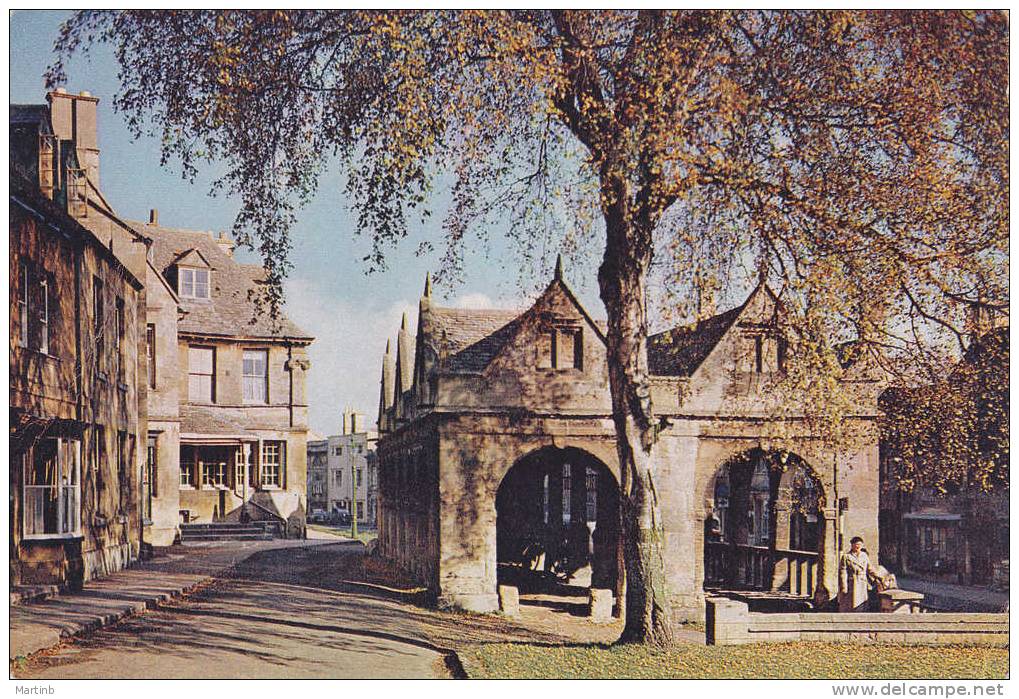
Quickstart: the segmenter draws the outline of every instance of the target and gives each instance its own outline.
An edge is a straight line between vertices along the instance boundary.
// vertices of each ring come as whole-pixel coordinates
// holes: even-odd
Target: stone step
[[[271,534],[263,532],[255,533],[201,533],[182,535],[181,538],[182,543],[205,541],[266,541],[274,539]]]

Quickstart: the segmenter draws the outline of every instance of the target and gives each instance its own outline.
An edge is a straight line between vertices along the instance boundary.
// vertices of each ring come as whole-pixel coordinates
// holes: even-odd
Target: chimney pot
[[[149,225],[158,225],[158,209],[152,208],[150,211],[149,221]]]
[[[91,97],[91,93],[87,90],[83,90],[79,92],[79,96],[86,97]]]
[[[66,94],[67,92],[66,88],[64,87],[60,87],[56,88],[55,92],[59,94]]]

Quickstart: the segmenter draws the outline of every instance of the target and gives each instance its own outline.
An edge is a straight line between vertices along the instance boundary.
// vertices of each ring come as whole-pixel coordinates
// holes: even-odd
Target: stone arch
[[[754,589],[788,593],[793,596],[812,597],[822,582],[825,534],[824,509],[827,495],[820,475],[804,458],[789,450],[757,447],[736,452],[720,463],[706,485],[705,501],[708,505],[704,526],[703,548],[704,586],[728,589]],[[808,543],[809,549],[797,548]]]
[[[620,554],[619,487],[617,476],[606,463],[589,451],[576,447],[545,446],[531,451],[514,461],[505,471],[496,490],[496,561],[499,583],[517,586],[521,592],[539,592],[570,596],[586,595],[589,588],[613,590],[618,595],[620,587]]]

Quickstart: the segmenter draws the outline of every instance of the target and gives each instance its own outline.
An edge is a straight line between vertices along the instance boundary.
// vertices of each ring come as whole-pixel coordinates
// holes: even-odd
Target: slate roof
[[[690,376],[701,364],[730,328],[743,309],[743,305],[709,318],[692,325],[680,326],[648,337],[648,361],[650,374],[660,376]]]
[[[249,296],[264,278],[264,270],[260,266],[239,263],[223,251],[209,232],[171,228],[138,222],[128,222],[136,229],[152,238],[153,265],[167,280],[172,280],[172,267],[181,255],[192,249],[198,250],[212,267],[210,299],[198,299],[180,298],[180,305],[188,312],[178,326],[179,333],[268,338],[285,337],[310,341],[313,337],[284,316],[280,318],[279,327],[275,330],[267,317],[256,314],[255,303]]]
[[[25,124],[37,124],[49,120],[49,107],[45,104],[10,104],[10,124],[14,125]]]
[[[447,371],[472,373],[481,371],[513,334],[523,312],[514,310],[445,308],[433,307],[428,312],[426,333],[431,343],[440,354],[447,356],[443,366]]]

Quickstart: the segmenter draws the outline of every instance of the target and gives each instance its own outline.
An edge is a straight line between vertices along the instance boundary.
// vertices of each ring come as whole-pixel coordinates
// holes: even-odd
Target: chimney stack
[[[63,141],[71,141],[76,151],[80,167],[85,168],[88,179],[99,189],[99,153],[97,133],[97,107],[99,100],[87,91],[82,91],[77,95],[69,94],[64,88],[59,88],[47,95],[54,132],[57,138]]]
[[[154,226],[158,225],[158,209],[152,208],[150,211],[149,220],[148,224]]]
[[[235,242],[231,239],[227,237],[224,231],[220,231],[218,236],[215,240],[218,246],[228,257],[232,257],[233,250],[236,246]]]

